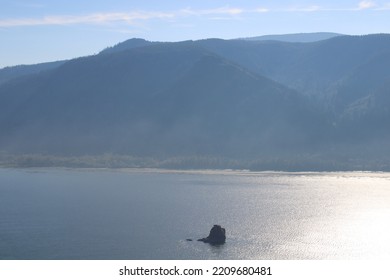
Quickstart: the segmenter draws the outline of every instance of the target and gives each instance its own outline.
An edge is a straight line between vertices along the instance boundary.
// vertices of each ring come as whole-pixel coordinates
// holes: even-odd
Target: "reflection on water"
[[[275,172],[261,173],[227,171],[185,172],[133,170],[0,169],[0,259],[381,259],[390,258],[390,173],[281,173]],[[207,235],[213,224],[220,224],[227,230],[227,242],[217,247],[196,240]],[[188,237],[195,241],[186,241]]]

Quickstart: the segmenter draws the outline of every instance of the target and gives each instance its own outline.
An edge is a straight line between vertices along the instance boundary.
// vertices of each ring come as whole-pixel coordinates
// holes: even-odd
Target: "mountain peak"
[[[141,38],[133,38],[117,44],[111,47],[109,47],[100,52],[100,54],[104,54],[111,53],[115,52],[122,51],[129,49],[147,46],[153,44],[155,44],[154,43]]]

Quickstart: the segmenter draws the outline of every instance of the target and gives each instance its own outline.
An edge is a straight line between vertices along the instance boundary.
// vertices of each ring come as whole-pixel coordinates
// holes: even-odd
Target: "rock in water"
[[[210,231],[210,233],[208,237],[199,239],[198,240],[206,243],[215,244],[221,244],[225,243],[226,239],[226,235],[224,227],[223,229],[220,225],[214,225]]]

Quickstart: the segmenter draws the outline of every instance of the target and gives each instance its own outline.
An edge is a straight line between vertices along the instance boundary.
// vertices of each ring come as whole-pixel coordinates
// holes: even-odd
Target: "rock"
[[[188,239],[185,240],[187,241],[193,241],[193,240],[188,238]]]
[[[224,227],[223,229],[220,225],[214,225],[210,231],[210,233],[208,237],[199,239],[198,240],[206,243],[215,244],[221,244],[225,243],[226,239],[226,235]]]

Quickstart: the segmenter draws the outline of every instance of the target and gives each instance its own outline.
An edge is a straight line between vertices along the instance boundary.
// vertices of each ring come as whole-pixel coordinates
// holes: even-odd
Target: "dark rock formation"
[[[226,239],[225,229],[223,228],[219,225],[214,225],[210,231],[210,233],[208,237],[199,239],[198,240],[206,243],[215,244],[221,244],[225,243]]]

